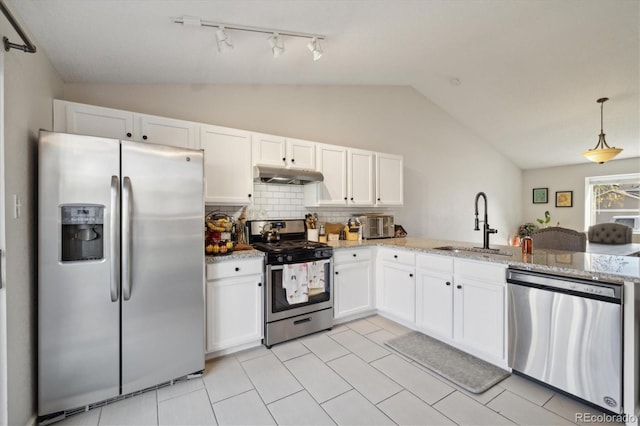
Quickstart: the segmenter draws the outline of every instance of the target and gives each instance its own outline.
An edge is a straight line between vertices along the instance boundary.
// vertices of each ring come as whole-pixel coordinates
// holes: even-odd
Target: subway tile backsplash
[[[323,223],[329,222],[336,223],[346,223],[349,217],[366,212],[373,211],[386,214],[394,214],[393,209],[386,208],[358,207],[304,207],[304,187],[300,185],[287,185],[260,183],[254,183],[253,204],[246,207],[248,220],[273,219],[304,219],[305,214],[313,212],[318,214],[318,222]],[[241,214],[242,206],[208,206],[205,208],[206,212],[217,211],[230,215],[236,218]]]

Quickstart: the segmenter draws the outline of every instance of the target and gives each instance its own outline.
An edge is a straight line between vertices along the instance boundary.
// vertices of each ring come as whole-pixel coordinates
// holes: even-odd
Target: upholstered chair
[[[533,249],[550,249],[580,252],[585,252],[587,238],[584,232],[580,232],[570,229],[559,227],[550,227],[537,230],[531,234],[533,241]]]
[[[589,227],[588,232],[588,239],[590,243],[611,244],[626,244],[632,242],[632,228],[623,224],[613,223],[601,223]]]

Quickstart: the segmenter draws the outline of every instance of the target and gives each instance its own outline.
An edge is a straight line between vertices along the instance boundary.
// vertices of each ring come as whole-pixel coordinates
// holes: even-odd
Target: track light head
[[[231,38],[226,31],[225,27],[221,26],[216,31],[216,35],[218,50],[220,53],[224,53],[229,52],[233,50],[233,46]]]
[[[279,33],[275,32],[270,36],[268,40],[272,50],[273,57],[276,58],[280,56],[285,52],[284,41],[282,37]]]
[[[323,53],[323,51],[320,44],[320,40],[316,37],[313,37],[311,41],[307,44],[307,48],[312,52],[313,56],[313,60],[316,61],[322,57]]]

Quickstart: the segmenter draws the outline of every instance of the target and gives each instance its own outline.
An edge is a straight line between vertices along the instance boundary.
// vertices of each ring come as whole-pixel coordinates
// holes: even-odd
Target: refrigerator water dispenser
[[[75,261],[98,260],[104,258],[103,252],[104,244],[103,236],[104,214],[104,206],[96,205],[62,205],[61,210],[61,261]]]

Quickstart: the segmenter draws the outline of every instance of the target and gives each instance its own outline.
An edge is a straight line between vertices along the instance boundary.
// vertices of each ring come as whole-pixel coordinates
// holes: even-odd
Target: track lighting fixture
[[[233,50],[233,46],[231,38],[226,31],[224,27],[219,27],[216,31],[216,36],[219,53],[225,53]]]
[[[238,25],[218,23],[202,20],[196,17],[183,16],[183,17],[173,19],[174,23],[181,24],[185,26],[193,26],[212,27],[216,28],[216,37],[218,49],[220,53],[231,51],[234,47],[231,38],[229,34],[229,30],[269,34],[268,41],[274,57],[280,57],[285,51],[283,36],[290,37],[298,37],[311,39],[307,46],[312,53],[314,62],[322,57],[323,51],[319,41],[327,39],[323,35],[308,33],[296,32]]]
[[[322,57],[323,53],[323,51],[321,47],[320,42],[317,37],[313,37],[311,41],[307,44],[308,49],[312,52],[313,56],[313,60],[316,61]]]
[[[276,58],[280,56],[285,52],[284,41],[280,35],[275,31],[272,36],[268,38],[269,44],[272,50],[273,57]]]

